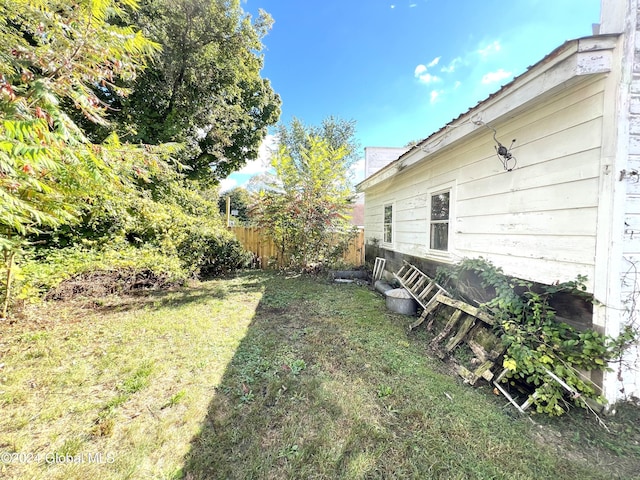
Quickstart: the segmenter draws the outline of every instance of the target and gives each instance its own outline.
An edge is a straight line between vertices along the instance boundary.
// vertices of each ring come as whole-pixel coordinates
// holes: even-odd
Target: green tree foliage
[[[3,251],[7,274],[5,282],[5,302],[0,316],[6,316],[15,254],[28,234],[38,233],[43,226],[54,227],[74,220],[80,206],[110,170],[98,146],[91,144],[61,106],[61,102],[67,102],[93,123],[105,123],[105,109],[94,93],[96,86],[112,86],[115,93],[124,93],[114,85],[119,78],[131,81],[147,57],[158,47],[132,28],[116,24],[126,9],[133,9],[136,5],[134,0],[81,0],[74,2],[63,0],[1,0],[0,5],[0,42],[2,49],[0,64],[0,246]]]
[[[114,105],[127,105],[120,98],[159,46],[126,24],[138,7],[135,0],[20,0],[16,1],[0,0],[0,37],[3,45],[0,56],[0,248],[4,255],[5,284],[0,286],[4,299],[1,315],[6,317],[17,254],[28,244],[39,244],[25,253],[27,261],[23,272],[52,272],[50,280],[21,279],[23,292],[40,291],[37,285],[50,286],[72,270],[61,258],[110,258],[117,267],[139,258],[141,268],[158,262],[146,259],[167,258],[165,266],[158,265],[158,271],[180,269],[180,275],[215,274],[234,268],[245,261],[245,254],[236,239],[223,228],[216,204],[217,193],[184,178],[187,167],[178,162],[190,145],[165,143],[153,146],[125,143],[111,130],[106,117]],[[87,135],[86,127],[99,124],[104,129],[97,144],[97,129]],[[55,254],[52,249],[63,248],[65,253]],[[136,247],[140,249],[140,256],[133,253]]]
[[[260,191],[255,206],[255,214],[258,224],[263,226],[279,247],[281,257],[295,266],[303,267],[315,262],[330,261],[337,256],[336,247],[344,244],[343,240],[352,233],[348,216],[352,191],[348,183],[349,149],[348,141],[340,145],[332,145],[331,140],[312,134],[298,138],[295,128],[288,137],[288,141],[282,144],[272,160],[276,180],[271,184],[271,188]]]
[[[176,147],[168,144],[155,148],[143,149],[154,154],[140,153],[140,149],[121,143],[113,136],[107,140],[111,152],[128,152],[115,171],[118,177],[132,176],[131,181],[106,184],[96,191],[82,209],[79,222],[62,226],[56,230],[43,232],[36,240],[50,247],[64,248],[81,244],[99,249],[106,245],[120,245],[124,254],[131,245],[145,250],[151,248],[167,257],[169,264],[175,258],[179,260],[182,270],[191,276],[206,276],[226,272],[244,264],[246,258],[241,246],[232,234],[225,229],[217,208],[217,191],[203,189],[198,183],[185,179],[170,159]]]
[[[359,143],[354,139],[356,125],[354,120],[344,120],[333,116],[329,116],[323,120],[320,126],[307,126],[301,120],[294,117],[289,126],[282,124],[278,125],[277,134],[280,145],[284,145],[294,161],[298,163],[302,162],[302,154],[309,149],[311,140],[314,137],[323,139],[330,148],[337,149],[343,148],[344,156],[339,162],[348,168],[354,163],[359,160],[358,155]]]
[[[145,0],[140,10],[131,17],[137,25],[162,46],[162,50],[131,86],[133,92],[125,99],[112,96],[105,90],[101,98],[112,103],[114,119],[123,138],[134,143],[157,144],[168,142],[180,142],[186,145],[181,161],[190,167],[188,173],[191,178],[207,181],[223,178],[257,156],[259,147],[267,132],[267,127],[276,123],[280,114],[280,99],[260,73],[263,63],[261,54],[262,39],[272,25],[272,18],[262,10],[254,21],[242,11],[239,0]]]
[[[133,78],[140,64],[157,47],[130,28],[111,25],[108,20],[122,13],[122,7],[136,5],[131,1],[109,0],[71,3],[64,1],[1,1],[0,34],[4,51],[0,58],[0,173],[2,199],[0,220],[5,240],[10,232],[25,234],[36,231],[43,225],[56,225],[71,219],[77,204],[77,195],[83,196],[93,186],[91,182],[107,169],[99,149],[92,145],[60,106],[60,100],[70,101],[85,116],[95,122],[104,123],[105,110],[93,93],[93,86],[112,82],[114,77]]]

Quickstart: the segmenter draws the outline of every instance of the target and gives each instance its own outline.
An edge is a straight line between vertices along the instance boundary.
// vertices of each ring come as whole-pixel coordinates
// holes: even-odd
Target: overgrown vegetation
[[[132,297],[110,297],[65,303],[54,302],[27,309],[29,321],[3,326],[0,375],[0,451],[14,453],[85,455],[103,453],[102,462],[16,462],[0,464],[3,479],[128,479],[293,478],[352,479],[358,478],[509,479],[633,479],[640,463],[640,410],[620,407],[621,417],[606,419],[610,433],[599,427],[593,418],[574,408],[562,422],[544,416],[545,427],[536,426],[516,415],[512,406],[486,388],[473,389],[445,370],[443,364],[426,356],[424,330],[406,337],[408,318],[388,313],[383,297],[355,284],[333,284],[306,277],[250,271],[172,291]]]
[[[508,371],[504,381],[516,386],[525,385],[537,392],[532,398],[537,412],[552,415],[562,415],[569,409],[569,402],[584,407],[588,407],[587,399],[592,399],[601,404],[606,402],[597,388],[582,372],[608,369],[609,363],[620,358],[622,351],[635,339],[627,332],[615,340],[591,329],[578,330],[557,319],[555,310],[551,307],[550,302],[554,296],[563,293],[581,296],[593,301],[586,292],[585,277],[579,277],[574,281],[545,285],[506,276],[501,269],[483,259],[474,259],[465,259],[453,267],[439,270],[439,280],[447,283],[462,295],[467,295],[478,286],[485,290],[479,294],[480,298],[488,293],[491,298],[482,302],[482,306],[497,319],[497,332],[506,348],[503,365]],[[550,377],[548,372],[552,372],[570,386],[578,394],[569,395],[565,388]]]
[[[159,279],[168,271],[186,276],[219,274],[242,265],[247,257],[236,240],[225,230],[218,214],[216,180],[254,156],[269,124],[277,122],[279,101],[267,82],[259,77],[261,40],[272,22],[264,12],[253,24],[236,2],[199,1],[179,2],[176,12],[160,0],[145,2],[140,9],[136,0],[0,1],[0,29],[3,53],[0,58],[0,248],[3,254],[0,319],[7,316],[13,289],[23,296],[53,285],[62,275],[55,270],[83,255],[97,256],[107,251],[114,262],[103,270],[115,270],[121,256],[136,272],[148,267]],[[30,259],[42,266],[35,278],[14,286],[13,280],[37,270],[25,264],[20,275],[16,260]],[[62,261],[59,249],[72,257]],[[217,75],[200,75],[205,68]],[[144,37],[143,30],[156,41]]]
[[[73,221],[88,195],[109,180],[109,165],[97,146],[92,145],[69,116],[63,102],[93,122],[104,122],[105,112],[92,91],[92,85],[112,83],[115,94],[123,92],[115,84],[117,78],[133,79],[140,66],[158,47],[130,28],[119,24],[126,8],[134,6],[132,2],[106,0],[99,2],[85,2],[73,9],[63,2],[0,1],[0,35],[4,51],[0,58],[0,185],[0,248],[3,252],[5,269],[4,300],[0,318],[6,317],[16,255],[25,244],[27,236]]]
[[[324,122],[322,128],[306,127],[295,119],[290,128],[281,127],[279,135],[280,149],[272,156],[271,164],[275,172],[274,177],[267,180],[266,187],[259,191],[252,210],[252,216],[257,224],[265,229],[278,247],[280,266],[306,267],[318,263],[331,263],[339,259],[357,230],[351,227],[349,212],[353,193],[349,180],[349,167],[353,154],[353,124],[331,118]]]

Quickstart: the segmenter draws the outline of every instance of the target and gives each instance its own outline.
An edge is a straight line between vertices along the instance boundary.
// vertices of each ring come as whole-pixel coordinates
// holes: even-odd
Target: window
[[[450,191],[436,193],[431,195],[430,222],[430,249],[444,251],[448,251],[449,237],[450,207]]]
[[[383,243],[392,243],[393,239],[393,205],[385,205],[384,208],[383,231]]]

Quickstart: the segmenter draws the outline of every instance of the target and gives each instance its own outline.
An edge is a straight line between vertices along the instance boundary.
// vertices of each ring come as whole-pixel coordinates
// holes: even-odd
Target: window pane
[[[431,200],[431,220],[449,220],[449,192],[434,195],[432,195]]]
[[[385,224],[384,227],[384,242],[386,242],[388,243],[392,242],[392,226],[389,224]]]
[[[384,207],[384,223],[387,224],[391,224],[392,222],[392,205],[388,205]]]
[[[430,239],[430,247],[431,249],[447,251],[448,247],[448,222],[444,222],[442,223],[437,223],[431,224]]]

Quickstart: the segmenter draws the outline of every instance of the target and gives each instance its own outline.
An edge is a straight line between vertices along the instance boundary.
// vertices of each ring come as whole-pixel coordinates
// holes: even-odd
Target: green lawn
[[[634,478],[640,471],[640,417],[636,409],[620,407],[620,416],[609,420],[611,434],[596,425],[594,418],[578,412],[559,420],[535,419],[539,426],[517,416],[503,398],[494,396],[488,387],[473,389],[448,373],[440,360],[428,358],[424,332],[407,334],[408,318],[387,313],[382,297],[363,286],[330,283],[306,277],[247,272],[230,278],[210,281],[172,292],[41,306],[13,325],[1,325],[0,354],[0,477],[14,479],[149,479],[306,478],[579,479]]]

